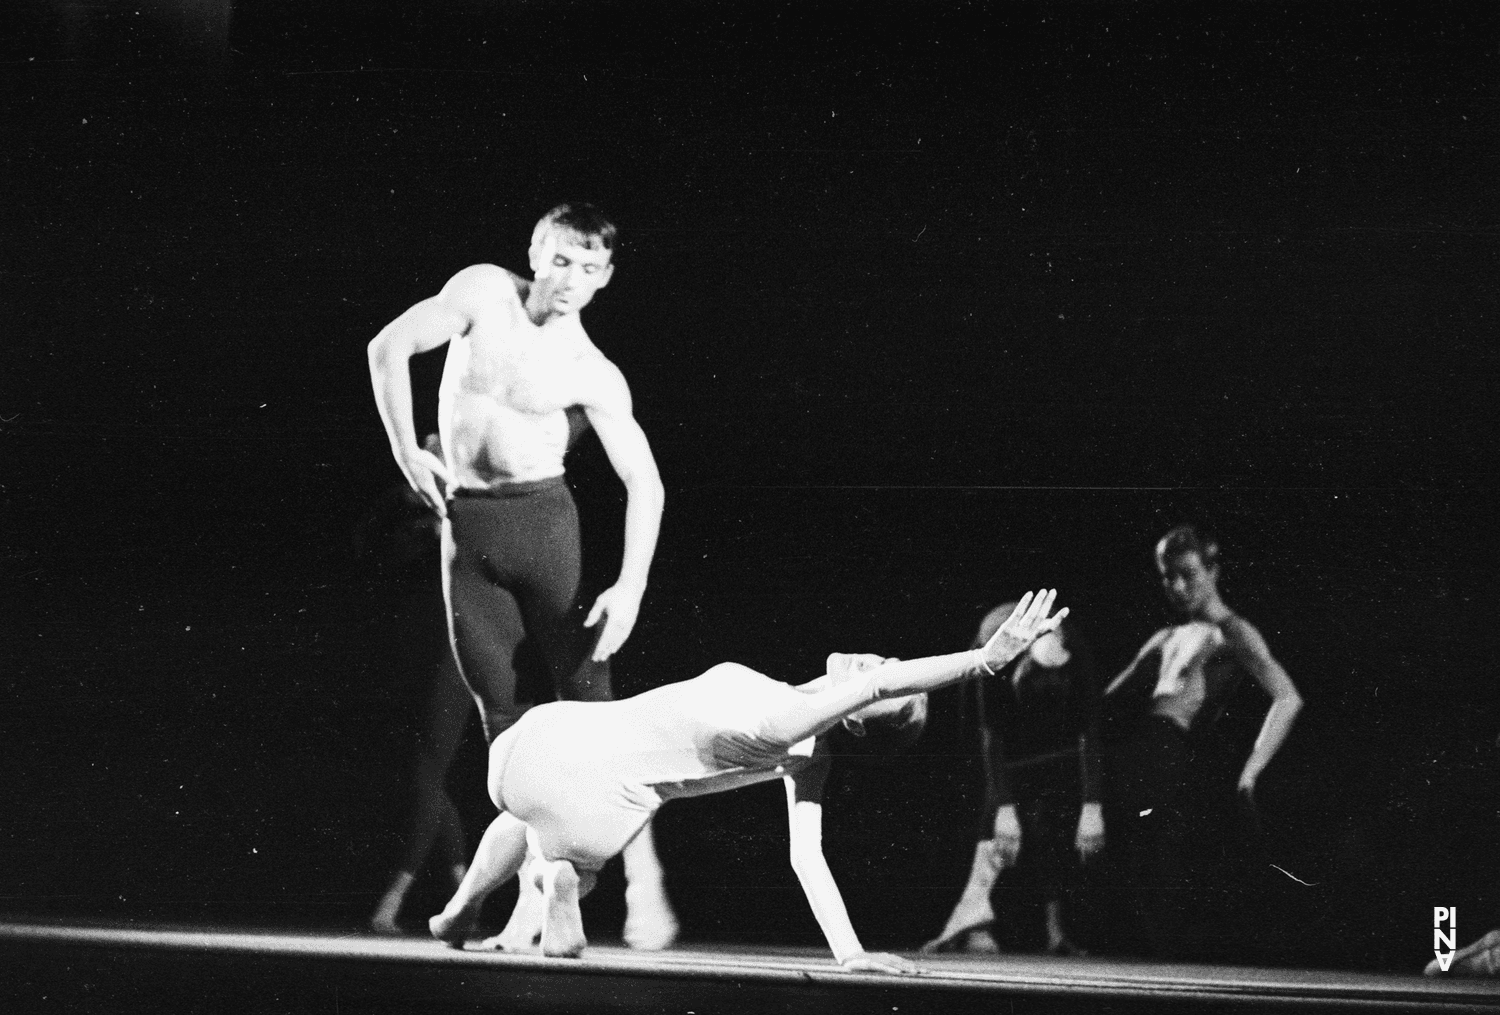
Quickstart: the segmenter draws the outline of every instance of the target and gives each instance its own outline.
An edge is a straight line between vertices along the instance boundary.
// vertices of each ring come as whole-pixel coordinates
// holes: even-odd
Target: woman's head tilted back
[[[856,736],[866,738],[868,748],[878,751],[898,751],[909,747],[919,739],[927,723],[928,697],[925,692],[896,698],[876,700],[842,721],[844,728]],[[827,672],[836,682],[842,682],[874,669],[889,660],[878,655],[866,653],[857,654],[831,653],[827,661]]]

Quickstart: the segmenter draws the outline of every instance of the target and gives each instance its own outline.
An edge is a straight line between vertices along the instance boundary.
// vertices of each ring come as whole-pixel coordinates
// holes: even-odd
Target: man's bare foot
[[[623,933],[625,943],[632,949],[650,951],[668,949],[675,941],[680,927],[661,883],[652,885],[630,885],[626,892],[627,915]]]
[[[986,954],[990,955],[999,954],[1001,950],[990,929],[986,927],[971,929],[964,937],[961,950],[969,954]]]
[[[1463,976],[1494,976],[1500,973],[1500,928],[1489,932],[1455,953],[1446,975]],[[1423,971],[1426,976],[1445,975],[1437,960],[1432,960]]]
[[[397,921],[398,916],[414,879],[414,875],[403,871],[396,874],[390,885],[382,896],[375,911],[368,920],[368,927],[374,933],[385,936],[400,936],[403,932]]]
[[[1050,939],[1044,953],[1053,956],[1078,957],[1085,957],[1089,954],[1086,949],[1081,948],[1065,935]]]
[[[975,934],[981,934],[980,941],[988,939],[992,944],[994,940],[989,930],[993,916],[983,922],[975,924],[959,925],[957,929],[945,929],[944,934],[925,943],[919,949],[920,953],[927,955],[977,950],[969,946]]]
[[[545,912],[541,938],[541,950],[543,955],[555,957],[577,957],[587,944],[579,904],[579,876],[569,861],[556,861],[545,865],[542,878]]]

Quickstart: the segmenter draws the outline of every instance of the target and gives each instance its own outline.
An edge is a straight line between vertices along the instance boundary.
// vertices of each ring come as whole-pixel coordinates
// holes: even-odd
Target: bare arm
[[[981,649],[911,660],[888,660],[874,668],[810,694],[778,714],[768,717],[759,734],[772,743],[789,745],[829,729],[835,723],[875,700],[933,691],[1003,667],[1041,635],[1055,628],[1067,614],[1066,608],[1049,617],[1056,590],[1024,596],[1011,616]]]
[[[664,504],[664,488],[646,436],[632,414],[629,393],[618,370],[601,358],[593,368],[600,376],[586,387],[588,400],[582,404],[613,467],[626,490],[625,531],[621,570],[616,584],[598,597],[585,623],[592,627],[602,616],[607,618],[593,657],[598,660],[606,659],[621,647],[633,629],[655,551]]]
[[[1272,656],[1264,639],[1253,625],[1238,616],[1222,625],[1227,645],[1241,663],[1272,698],[1272,702],[1239,780],[1238,787],[1240,791],[1253,794],[1257,779],[1274,757],[1289,734],[1303,702],[1288,674]]]
[[[1131,662],[1109,685],[1103,693],[1105,698],[1110,698],[1137,677],[1142,663],[1152,652],[1159,649],[1170,632],[1171,628],[1164,628],[1152,635],[1139,651]]]
[[[473,322],[472,304],[475,291],[486,283],[488,266],[475,266],[457,274],[439,295],[420,301],[383,328],[368,345],[367,356],[376,403],[397,463],[410,484],[440,515],[444,510],[443,498],[434,477],[439,477],[447,483],[451,479],[442,461],[419,446],[413,420],[409,361],[413,355],[435,349],[457,334],[467,333]]]
[[[866,953],[853,928],[840,892],[823,855],[821,829],[822,813],[821,798],[828,762],[825,758],[794,775],[784,777],[787,796],[790,839],[791,863],[815,917],[838,963],[846,968],[874,972],[913,973],[917,968],[909,961],[893,955]]]

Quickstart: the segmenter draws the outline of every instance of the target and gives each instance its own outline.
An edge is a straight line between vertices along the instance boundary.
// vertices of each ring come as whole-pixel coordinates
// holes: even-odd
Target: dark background
[[[1431,906],[1456,906],[1465,942],[1500,920],[1492,878],[1497,848],[1492,501],[1497,246],[1496,15],[1480,4],[1010,4],[435,3],[331,12],[292,2],[58,3],[13,6],[0,48],[4,258],[0,379],[0,765],[0,912],[357,928],[394,864],[425,664],[406,648],[395,592],[351,552],[351,532],[378,493],[399,479],[370,394],[363,347],[384,323],[475,261],[521,269],[532,223],[559,199],[595,200],[622,225],[617,276],[584,317],[595,342],[624,370],[668,488],[665,524],[642,617],[615,670],[627,694],[733,659],[781,677],[811,677],[832,648],[914,656],[964,647],[985,608],[1026,588],[1056,584],[1111,675],[1169,615],[1152,573],[1151,544],[1172,523],[1198,521],[1223,537],[1225,599],[1260,627],[1308,703],[1261,791],[1290,878],[1228,846],[1197,909],[1205,958],[1413,972],[1431,957]],[[833,777],[826,847],[867,945],[910,949],[939,929],[966,873],[980,784],[946,695],[911,759],[850,759]],[[786,861],[782,790],[773,785],[665,808],[657,832],[688,939],[816,944],[821,940]],[[571,461],[596,592],[618,565],[621,490],[592,438]],[[1204,790],[1228,793],[1266,704],[1251,688],[1221,725]],[[481,748],[472,740],[452,779],[476,834],[487,817]],[[617,872],[589,902],[591,935],[608,939],[622,914]],[[434,423],[439,353],[414,364],[423,432]],[[1079,918],[1108,950],[1112,895],[1104,884]]]

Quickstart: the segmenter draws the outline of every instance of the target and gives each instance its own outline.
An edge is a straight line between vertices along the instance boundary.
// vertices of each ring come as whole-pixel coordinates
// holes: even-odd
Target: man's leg
[[[654,845],[653,823],[649,820],[625,848],[623,854],[624,867],[627,884],[625,895],[627,914],[623,934],[625,943],[631,948],[641,950],[662,950],[671,946],[677,937],[679,925],[664,889],[664,872]]]
[[[442,837],[447,868],[456,881],[464,876],[463,835],[460,818],[446,787],[447,774],[466,727],[472,703],[449,652],[433,671],[434,684],[428,696],[413,780],[410,821],[407,847],[397,871],[369,923],[373,931],[384,934],[401,934],[396,920],[407,894],[435,842]]]
[[[1183,858],[1184,824],[1176,805],[1188,766],[1188,748],[1185,734],[1166,718],[1150,715],[1133,738],[1123,746],[1115,764],[1123,821],[1119,828],[1125,845],[1125,867],[1136,923],[1134,935],[1137,948],[1143,948],[1151,958],[1174,959],[1181,940],[1182,899],[1186,886]]]
[[[443,911],[429,920],[429,928],[433,936],[456,945],[461,945],[465,936],[476,925],[483,903],[494,890],[518,873],[526,854],[526,825],[514,816],[502,811],[486,830],[467,873]]]
[[[448,610],[452,648],[464,682],[479,707],[487,741],[491,742],[520,718],[526,708],[516,702],[515,652],[527,632],[517,597],[503,584],[496,567],[511,552],[513,512],[505,499],[466,498],[452,500],[443,530],[443,578]]]
[[[988,931],[995,919],[991,898],[1000,868],[995,852],[993,840],[985,839],[976,844],[968,880],[958,901],[940,934],[922,946],[922,952],[931,954],[949,949],[969,932],[981,928]]]

